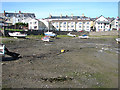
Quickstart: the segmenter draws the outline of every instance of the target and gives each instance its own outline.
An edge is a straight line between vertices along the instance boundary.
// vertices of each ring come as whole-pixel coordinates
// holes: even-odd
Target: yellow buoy
[[[63,49],[61,49],[61,53],[62,53],[66,50]]]

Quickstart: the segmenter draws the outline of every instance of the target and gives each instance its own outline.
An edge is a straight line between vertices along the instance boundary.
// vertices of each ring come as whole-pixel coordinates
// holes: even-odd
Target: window
[[[89,26],[86,27],[89,28]]]
[[[82,23],[85,24],[85,22]]]
[[[89,24],[89,22],[86,23]]]
[[[38,22],[33,22],[36,24]]]
[[[73,24],[73,22],[70,23]]]
[[[32,22],[29,23],[32,24]]]
[[[73,25],[70,27],[75,27]]]
[[[102,26],[101,27],[102,29]]]
[[[82,24],[82,22],[79,22],[79,24]]]
[[[59,27],[57,26],[56,26],[57,28]]]
[[[81,26],[78,27],[81,28]]]
[[[63,23],[66,24],[66,22]]]
[[[34,26],[34,29],[38,28],[36,27],[38,26]]]

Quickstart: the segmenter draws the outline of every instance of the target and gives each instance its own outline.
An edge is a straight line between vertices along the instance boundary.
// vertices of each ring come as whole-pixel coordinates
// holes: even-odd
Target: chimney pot
[[[21,14],[21,11],[19,11],[19,14]]]

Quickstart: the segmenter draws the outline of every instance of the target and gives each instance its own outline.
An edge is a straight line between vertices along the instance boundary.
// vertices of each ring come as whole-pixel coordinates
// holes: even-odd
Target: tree
[[[23,29],[23,27],[28,27],[28,23],[16,23],[16,25],[15,23],[16,27],[20,28],[18,29]]]

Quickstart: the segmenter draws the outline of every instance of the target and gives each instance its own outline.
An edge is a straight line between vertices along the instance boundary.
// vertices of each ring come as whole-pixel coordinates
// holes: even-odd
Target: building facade
[[[120,18],[118,17],[114,19],[111,23],[111,30],[120,30]]]
[[[28,23],[28,29],[33,30],[45,30],[46,29],[46,25],[44,23],[37,19],[31,19]]]
[[[97,18],[94,22],[94,27],[96,28],[96,32],[101,31],[110,31],[110,21],[103,16],[101,16]]]
[[[48,23],[52,24],[52,28],[53,27],[58,31],[73,31],[74,30],[79,31],[83,30],[88,31],[90,31],[91,27],[90,29],[91,25],[91,21],[90,18],[83,16],[66,16],[68,15],[64,16],[51,16],[51,15],[47,18],[44,19],[47,21],[48,21]]]
[[[12,23],[12,25],[15,25],[15,23],[29,23],[27,22],[31,19],[34,19],[35,18],[35,14],[33,13],[22,13],[20,10],[19,13],[14,12],[16,13],[12,13],[6,12],[4,10],[3,16],[5,17],[5,21],[8,23]]]

